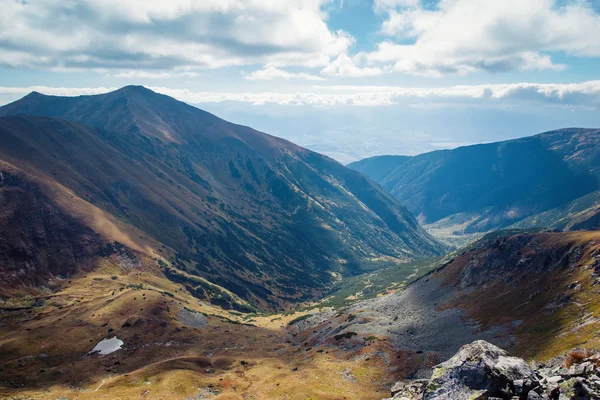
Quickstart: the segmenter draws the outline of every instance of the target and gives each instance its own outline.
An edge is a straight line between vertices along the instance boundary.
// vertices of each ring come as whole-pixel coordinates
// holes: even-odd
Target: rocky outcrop
[[[507,352],[485,341],[477,341],[462,347],[458,353],[447,361],[437,366],[434,370],[433,375],[427,387],[427,399],[461,398],[494,397],[509,398],[526,387],[538,386],[533,372],[529,366],[521,359],[509,356]],[[520,386],[521,390],[516,389],[514,382],[518,380],[529,382]]]
[[[568,369],[563,359],[554,359],[545,364],[534,363],[530,366],[522,359],[510,356],[507,352],[487,342],[479,340],[464,346],[450,359],[435,367],[432,376],[429,380],[417,380],[405,383],[399,382],[392,387],[390,399],[417,400],[479,399],[483,400],[516,399],[524,400],[547,399],[565,400],[570,399],[586,400],[600,398],[600,373],[597,366],[599,357],[590,354],[586,358],[580,357],[576,361],[570,360]]]

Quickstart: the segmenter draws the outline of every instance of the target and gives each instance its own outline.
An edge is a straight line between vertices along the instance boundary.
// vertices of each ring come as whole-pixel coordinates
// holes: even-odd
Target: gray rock
[[[562,367],[563,358],[549,360],[543,364],[537,363],[528,364],[520,358],[512,357],[505,351],[485,341],[476,341],[469,345],[464,346],[451,358],[435,367],[431,379],[427,380],[420,379],[406,383],[398,382],[392,389],[392,400],[457,400],[461,399],[484,400],[583,400],[600,399],[600,374],[596,365],[597,359],[590,359],[567,368]]]
[[[581,376],[585,375],[587,366],[584,362],[584,364],[578,364],[572,365],[569,369],[568,374],[571,376]],[[591,363],[587,363],[588,365]]]
[[[539,382],[531,380],[532,379],[518,379],[513,382],[515,394],[519,396],[523,396],[527,394],[532,390],[538,387],[539,387]]]
[[[530,386],[537,385],[537,378],[527,363],[521,359],[509,356],[507,352],[487,342],[479,340],[467,345],[463,346],[455,356],[436,367],[423,398],[429,400],[488,398],[492,397],[509,398],[516,394],[514,380],[523,380],[521,389],[524,390],[526,379],[531,382]]]
[[[540,400],[544,398],[539,394],[534,391],[530,391],[527,395],[527,400]]]
[[[573,400],[577,399],[586,400],[592,399],[589,387],[585,383],[584,379],[576,377],[568,380],[560,384],[559,391],[560,393],[559,400]]]
[[[410,400],[419,400],[423,399],[423,394],[426,388],[429,381],[427,380],[422,379],[416,380],[404,385],[400,390],[393,394],[393,399]]]
[[[405,383],[401,382],[397,382],[392,386],[391,391],[391,395],[393,396],[397,393],[401,392],[404,388],[406,385]]]
[[[563,377],[558,375],[556,376],[552,376],[546,379],[547,384],[552,385],[557,384],[563,380]]]
[[[596,379],[592,379],[592,381],[590,383],[592,387],[596,390],[600,390],[600,380],[597,379],[597,377],[593,377]]]

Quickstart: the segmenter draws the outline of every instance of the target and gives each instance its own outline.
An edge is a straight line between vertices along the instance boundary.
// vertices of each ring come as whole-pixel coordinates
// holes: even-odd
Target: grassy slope
[[[600,349],[600,342],[596,333],[600,327],[600,297],[598,293],[598,277],[600,261],[600,232],[572,232],[568,233],[530,233],[497,234],[487,238],[484,246],[479,243],[466,250],[445,268],[433,274],[434,279],[442,279],[446,287],[455,290],[454,298],[443,307],[455,307],[466,310],[468,316],[481,324],[481,329],[504,325],[507,330],[516,340],[513,351],[519,356],[541,360],[553,357],[576,347],[589,347]],[[477,274],[489,274],[482,283],[477,283]]]
[[[134,270],[126,270],[116,262],[102,261],[95,272],[74,276],[70,283],[58,281],[56,291],[41,293],[34,297],[14,297],[7,303],[1,304],[0,347],[3,356],[0,362],[0,397],[31,399],[75,398],[80,399],[114,399],[117,392],[119,399],[138,399],[190,398],[205,393],[217,393],[216,399],[266,398],[271,399],[371,399],[384,397],[393,378],[387,371],[385,362],[374,348],[366,348],[357,359],[353,353],[326,346],[308,349],[286,331],[287,322],[296,316],[287,315],[254,318],[253,325],[245,325],[242,316],[197,301],[178,285],[158,276],[157,267],[147,266]],[[86,355],[99,340],[116,335],[125,342],[123,349],[106,356]],[[206,326],[194,327],[181,321],[182,311],[205,319]]]

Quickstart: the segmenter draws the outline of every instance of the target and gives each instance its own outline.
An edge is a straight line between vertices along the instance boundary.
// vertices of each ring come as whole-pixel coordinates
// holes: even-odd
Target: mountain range
[[[3,211],[0,227],[4,232],[0,256],[6,259],[9,270],[3,270],[0,282],[5,289],[21,284],[31,286],[51,277],[71,275],[114,242],[158,260],[170,278],[183,282],[201,298],[235,308],[240,302],[221,299],[233,297],[263,309],[277,309],[317,298],[342,276],[357,274],[387,264],[440,254],[445,248],[424,231],[410,212],[391,196],[362,175],[329,158],[253,129],[229,123],[204,111],[142,87],[130,86],[102,95],[71,97],[46,96],[35,92],[0,109],[0,159],[2,163],[2,194],[10,206]]]
[[[576,218],[570,210],[580,212],[592,206],[594,202],[586,202],[584,198],[600,188],[600,130],[572,128],[547,132],[524,138],[494,143],[462,147],[452,150],[441,150],[412,157],[402,156],[380,156],[362,160],[348,165],[372,178],[410,210],[437,237],[455,243],[463,244],[467,241],[484,233],[516,224],[520,227],[595,227],[592,214],[584,215],[580,213],[578,217],[590,222],[567,222],[571,217]],[[534,216],[552,212],[552,218]]]
[[[554,371],[562,371],[560,380],[580,376],[555,366],[574,347],[600,348],[597,332],[600,324],[600,236],[597,230],[600,197],[598,145],[600,130],[564,129],[512,141],[472,146],[411,157],[387,156],[364,160],[346,167],[329,158],[248,127],[232,124],[204,111],[139,86],[129,86],[108,94],[65,98],[33,93],[0,109],[0,398],[152,399],[378,399],[389,396],[392,383],[400,379],[402,388],[427,387],[428,392],[445,391],[435,383],[442,367],[433,368],[469,342],[483,339],[532,361],[545,375],[544,388],[563,395],[570,389],[552,386]],[[511,380],[507,400],[517,391],[517,380]],[[596,379],[589,372],[585,385]]]

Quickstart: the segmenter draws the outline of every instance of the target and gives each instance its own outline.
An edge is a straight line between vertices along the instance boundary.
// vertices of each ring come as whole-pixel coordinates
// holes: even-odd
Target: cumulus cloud
[[[377,10],[385,10],[396,7],[414,7],[419,5],[420,0],[374,0],[374,8]]]
[[[351,59],[348,55],[342,54],[321,71],[322,75],[349,77],[364,77],[380,75],[384,73],[384,69],[379,67],[360,67],[356,65],[355,61]]]
[[[281,79],[288,80],[293,79],[310,80],[314,81],[323,80],[323,78],[319,76],[306,73],[293,73],[289,72],[273,67],[267,67],[260,70],[255,71],[248,75],[245,75],[245,78],[249,80],[266,80]]]
[[[561,69],[567,67],[555,60],[556,52],[579,57],[600,57],[600,36],[596,33],[600,22],[600,10],[591,0],[374,0],[373,10],[383,19],[378,33],[381,38],[373,50],[351,53],[356,40],[350,33],[328,27],[328,12],[344,3],[331,0],[272,1],[268,0],[172,0],[168,1],[130,0],[3,0],[0,16],[0,66],[44,68],[55,70],[79,70],[110,71],[110,75],[126,78],[144,78],[193,77],[196,69],[256,65],[258,70],[245,77],[256,80],[289,79],[316,80],[327,77],[369,77],[394,72],[435,77],[451,74],[463,75],[478,71],[494,71]],[[312,71],[288,72],[287,67],[307,68]]]
[[[432,88],[416,88],[389,86],[335,86],[329,85],[313,86],[311,92],[295,93],[271,92],[244,93],[224,92],[198,92],[185,89],[175,89],[164,87],[149,87],[151,89],[189,103],[217,103],[227,101],[233,101],[256,104],[269,104],[331,106],[340,105],[375,106],[401,104],[418,106],[425,104],[457,104],[462,101],[472,105],[498,106],[517,105],[522,102],[531,102],[572,107],[600,107],[600,81],[590,81],[582,83],[554,84],[526,83],[503,84],[466,85]],[[0,87],[0,95],[18,97],[34,91],[52,95],[70,96],[105,93],[115,88],[58,88],[38,86],[24,88],[8,87]]]
[[[35,91],[43,94],[55,96],[71,96],[90,95],[103,94],[118,89],[113,87],[59,87],[37,86],[30,86],[28,87],[0,87],[0,95],[13,96],[23,96]]]
[[[113,73],[109,73],[109,75],[116,78],[131,79],[161,79],[179,77],[194,78],[200,76],[200,74],[196,72],[190,71],[157,71],[135,70],[120,70]]]
[[[554,62],[550,55],[559,52],[582,57],[600,57],[600,37],[597,33],[600,17],[588,0],[502,0],[439,0],[436,7],[423,7],[423,1],[403,0],[375,0],[375,10],[384,13],[386,17],[379,32],[389,37],[378,44],[374,51],[361,54],[354,58],[355,63],[372,66],[387,65],[394,71],[419,75],[438,76],[449,74],[465,74],[479,70],[496,71],[538,69],[561,69],[566,66]]]
[[[167,70],[179,68],[216,68],[235,65],[260,64],[276,67],[292,65],[322,68],[339,55],[347,52],[354,39],[346,32],[329,30],[326,21],[327,16],[323,6],[330,0],[298,0],[291,2],[255,0],[205,0],[199,1],[181,0],[159,1],[137,0],[40,0],[18,1],[7,0],[2,2],[0,17],[0,65],[18,67],[25,66],[55,68],[120,69],[126,73],[131,70]]]
[[[468,85],[461,85],[433,88],[412,88],[389,86],[327,86],[328,90],[332,92],[353,94],[357,93],[382,96],[386,103],[396,102],[402,99],[419,99],[435,101],[442,100],[468,99],[482,101],[504,101],[508,102],[531,101],[556,104],[590,106],[596,107],[600,106],[600,80],[580,83],[561,84],[549,83],[522,83],[500,84]]]

